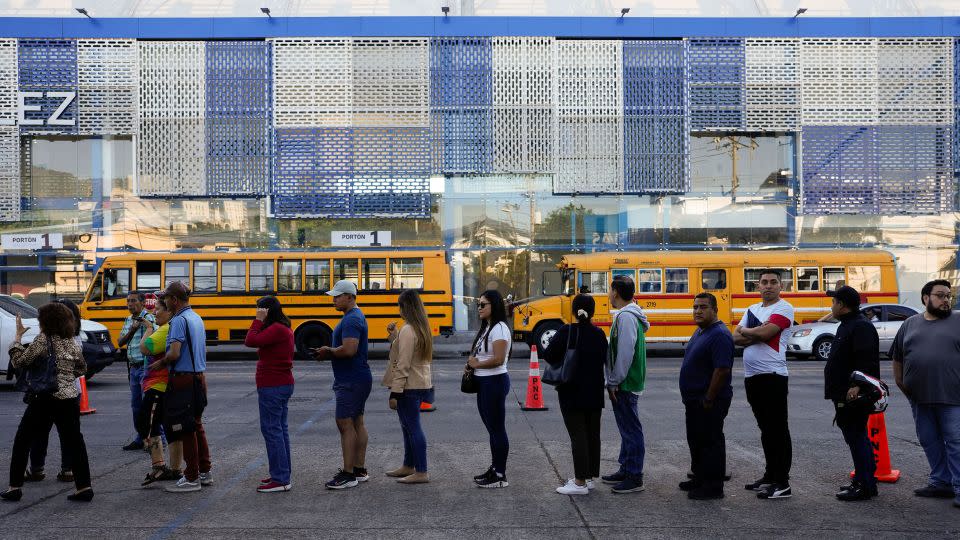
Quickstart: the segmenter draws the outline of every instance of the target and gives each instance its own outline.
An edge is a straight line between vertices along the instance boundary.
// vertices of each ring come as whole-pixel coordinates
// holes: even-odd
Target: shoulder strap
[[[178,316],[184,321],[185,329],[185,335],[186,343],[187,347],[190,352],[191,359],[191,363],[195,374],[196,372],[195,354],[192,348],[191,331],[188,320],[182,315]]]

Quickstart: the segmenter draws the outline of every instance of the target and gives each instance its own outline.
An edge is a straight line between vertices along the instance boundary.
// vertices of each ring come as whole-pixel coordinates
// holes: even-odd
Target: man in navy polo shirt
[[[688,498],[699,500],[718,499],[723,497],[723,483],[725,472],[725,442],[723,427],[732,399],[731,373],[735,349],[732,335],[723,322],[718,319],[718,309],[716,297],[709,293],[700,293],[694,298],[693,317],[698,327],[686,347],[679,379],[680,392],[685,408],[687,437],[692,463],[693,477],[679,484],[680,489],[688,492]]]

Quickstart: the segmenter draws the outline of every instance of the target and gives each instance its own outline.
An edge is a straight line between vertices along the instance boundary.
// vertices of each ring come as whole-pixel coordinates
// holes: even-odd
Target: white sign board
[[[28,233],[24,234],[4,234],[0,235],[0,248],[12,250],[28,250],[59,249],[63,248],[63,237],[62,233],[57,233],[35,234]]]
[[[350,231],[331,231],[331,244],[335,247],[372,247],[391,246],[391,231],[370,231],[366,232]]]

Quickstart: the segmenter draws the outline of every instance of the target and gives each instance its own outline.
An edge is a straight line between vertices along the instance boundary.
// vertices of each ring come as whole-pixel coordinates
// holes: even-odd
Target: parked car
[[[821,321],[794,326],[789,329],[790,335],[786,351],[793,356],[810,357],[825,361],[829,355],[839,322],[831,316]],[[860,310],[867,318],[873,322],[878,332],[881,354],[887,354],[898,331],[903,321],[919,312],[916,308],[899,304],[875,304],[864,304]]]
[[[13,296],[0,294],[0,375],[5,375],[7,380],[13,379],[13,372],[9,368],[9,349],[16,333],[16,316],[20,315],[27,332],[22,339],[22,343],[30,343],[39,334],[38,312],[36,308]],[[100,323],[83,319],[81,323],[81,334],[83,353],[87,366],[86,378],[90,379],[97,373],[113,363],[116,356],[116,350],[111,341],[108,329]]]

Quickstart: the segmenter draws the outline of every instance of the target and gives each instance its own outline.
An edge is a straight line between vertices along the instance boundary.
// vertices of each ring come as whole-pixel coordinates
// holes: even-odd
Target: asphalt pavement
[[[561,496],[553,489],[573,474],[570,450],[553,389],[545,389],[547,412],[523,412],[518,405],[527,387],[527,350],[517,350],[510,364],[513,389],[508,405],[507,428],[510,437],[509,488],[497,490],[478,490],[470,480],[490,463],[487,436],[477,412],[474,398],[458,392],[462,360],[455,347],[442,347],[434,369],[438,411],[424,414],[431,483],[404,487],[382,474],[402,462],[402,442],[396,414],[387,408],[387,391],[376,386],[367,406],[369,482],[342,492],[322,488],[340,465],[338,438],[333,416],[330,366],[298,360],[295,367],[296,390],[289,407],[293,458],[292,492],[258,495],[257,480],[267,475],[265,450],[259,430],[253,361],[238,352],[213,351],[208,373],[209,401],[205,422],[213,456],[215,484],[198,493],[168,494],[159,487],[138,487],[150,464],[146,453],[119,449],[132,435],[126,374],[121,366],[111,366],[89,383],[90,399],[97,412],[81,420],[91,462],[95,499],[89,505],[65,500],[73,487],[53,480],[59,463],[58,437],[51,436],[46,481],[26,484],[22,502],[0,504],[0,537],[11,538],[254,538],[274,537],[373,538],[719,538],[822,537],[957,538],[960,534],[960,511],[948,501],[915,498],[911,490],[924,484],[928,468],[916,438],[907,402],[895,392],[886,417],[893,464],[903,475],[898,483],[881,485],[877,500],[845,504],[834,499],[836,488],[845,482],[852,463],[838,429],[831,425],[832,407],[822,397],[822,362],[790,362],[790,419],[794,445],[791,500],[762,501],[742,487],[763,473],[759,433],[744,396],[739,358],[734,373],[734,399],[726,426],[728,468],[733,476],[721,501],[691,502],[677,487],[690,467],[677,381],[679,357],[658,356],[649,360],[647,388],[639,403],[647,443],[644,492],[618,495],[602,484],[588,496]],[[14,432],[25,405],[9,383],[0,386],[0,470],[7,471]],[[619,440],[610,408],[603,415],[602,471],[615,471]],[[371,363],[376,383],[384,371],[385,350],[379,347]],[[889,361],[882,364],[884,378],[892,382]]]

